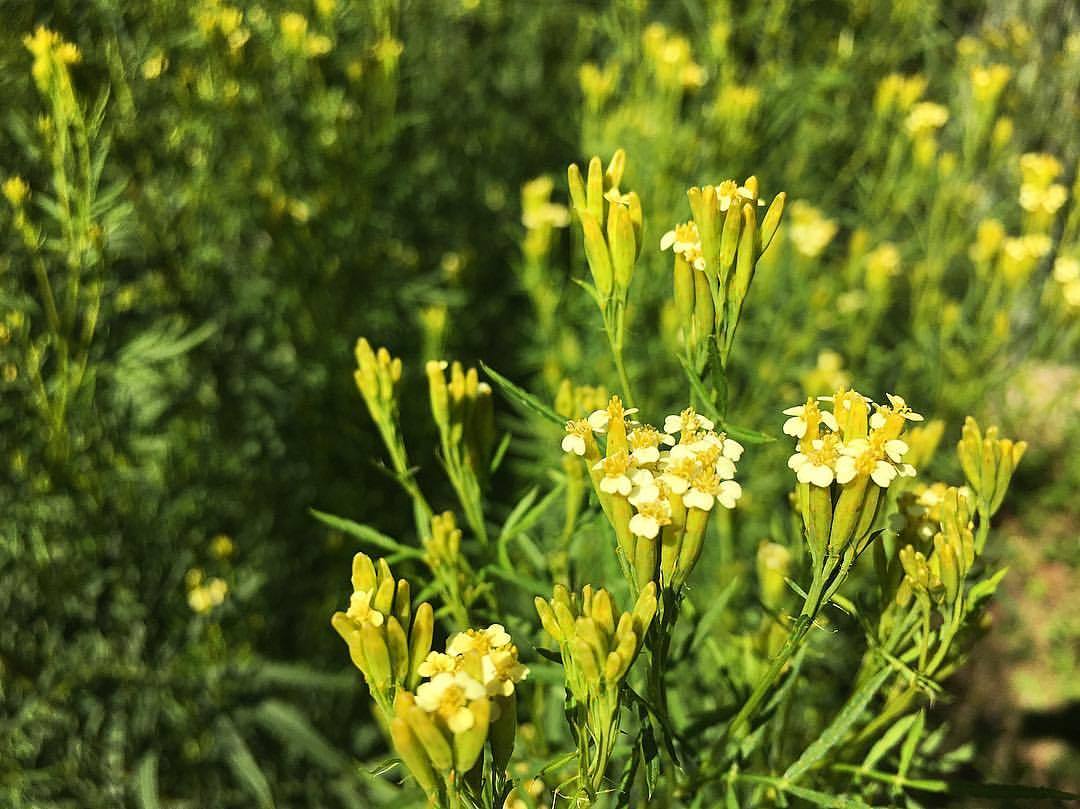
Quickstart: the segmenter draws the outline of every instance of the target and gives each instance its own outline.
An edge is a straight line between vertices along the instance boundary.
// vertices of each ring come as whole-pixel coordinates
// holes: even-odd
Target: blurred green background
[[[1080,7],[1071,2],[699,2],[519,2],[515,0],[325,0],[233,4],[212,0],[2,0],[0,11],[0,180],[23,179],[29,194],[6,183],[0,225],[0,805],[18,807],[148,806],[152,793],[166,806],[372,806],[387,795],[372,772],[387,755],[361,680],[328,622],[343,600],[354,541],[325,530],[307,512],[313,506],[406,536],[413,515],[381,465],[382,451],[353,382],[352,345],[361,334],[406,360],[403,426],[425,487],[447,501],[432,453],[423,359],[482,360],[550,400],[564,376],[591,385],[610,373],[590,302],[568,279],[584,275],[582,253],[561,221],[567,163],[627,148],[628,182],[644,199],[648,245],[688,214],[686,186],[756,173],[767,196],[784,189],[795,202],[756,285],[734,368],[733,409],[740,424],[777,433],[780,407],[849,382],[869,392],[900,391],[919,411],[948,420],[947,445],[969,412],[1032,444],[1009,499],[995,553],[1012,565],[990,635],[941,708],[958,740],[974,738],[973,774],[1079,789],[1080,618],[1077,486],[1080,482],[1080,207],[1075,205],[1080,115]],[[635,282],[631,371],[653,407],[677,402],[685,384],[662,343],[670,307],[670,257],[646,249]],[[536,473],[528,442],[511,443],[510,463],[488,498],[509,508]],[[42,38],[23,43],[42,24],[78,47],[68,96],[42,79],[59,57]],[[768,530],[768,497],[753,490],[740,535],[751,550]],[[63,304],[53,318],[41,290],[44,274]]]

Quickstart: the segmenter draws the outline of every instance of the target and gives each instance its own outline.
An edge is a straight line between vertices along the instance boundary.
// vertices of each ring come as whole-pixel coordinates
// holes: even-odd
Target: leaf
[[[256,722],[288,746],[304,753],[310,761],[329,771],[341,771],[348,765],[348,757],[335,748],[313,727],[305,716],[294,706],[276,699],[269,699],[260,704],[255,710],[254,715]]]
[[[480,574],[489,574],[522,587],[531,595],[538,595],[551,592],[551,585],[539,580],[516,572],[492,565],[488,565],[480,570]]]
[[[284,686],[308,690],[319,689],[331,691],[351,691],[355,689],[357,680],[355,668],[339,673],[326,673],[302,664],[265,661],[255,670],[253,682],[260,687]]]
[[[1080,794],[1066,792],[1050,788],[1015,784],[980,783],[939,779],[910,779],[873,769],[865,769],[845,764],[835,764],[832,769],[836,771],[858,773],[882,782],[899,786],[908,789],[949,795],[959,797],[973,797],[1003,799],[1038,799],[1080,801]]]
[[[692,392],[698,397],[702,404],[702,409],[705,415],[717,422],[718,428],[737,441],[752,445],[773,442],[775,438],[764,433],[730,424],[721,414],[719,410],[713,402],[712,397],[698,376],[683,357],[679,357],[680,363],[689,382]]]
[[[641,751],[639,746],[635,745],[632,750],[631,757],[626,766],[619,783],[619,791],[614,809],[627,809],[630,805],[631,794],[637,771],[640,765],[641,755]]]
[[[901,750],[898,773],[901,777],[906,777],[919,742],[923,734],[925,727],[925,710],[920,710],[915,721],[912,725]]]
[[[543,514],[561,495],[564,485],[560,483],[550,491],[540,502],[533,506],[534,501],[539,493],[539,486],[535,487],[526,493],[510,513],[501,530],[498,542],[501,547],[509,543],[512,539],[533,527]]]
[[[245,788],[261,809],[273,809],[274,802],[268,781],[243,738],[241,737],[232,721],[226,717],[222,717],[218,724],[218,736],[224,748],[227,763],[234,776],[241,786]]]
[[[982,601],[993,596],[1000,583],[1008,571],[1007,567],[996,571],[991,577],[979,581],[972,586],[968,592],[967,597],[967,612],[970,613],[976,609]]]
[[[758,444],[770,443],[776,440],[773,436],[757,431],[733,425],[725,421],[721,421],[720,428],[724,432],[730,437],[740,442],[753,445]]]
[[[737,774],[736,778],[741,781],[766,785],[800,798],[818,806],[829,807],[829,809],[873,809],[870,805],[856,797],[841,795],[832,795],[792,784],[784,778],[747,774]]]
[[[892,674],[892,668],[883,667],[850,698],[842,710],[816,740],[810,744],[799,758],[788,768],[783,777],[785,781],[794,782],[819,761],[834,747],[842,741],[879,689]]]
[[[560,426],[565,425],[565,420],[561,417],[550,407],[491,368],[481,361],[480,366],[488,376],[496,385],[506,398],[524,408],[531,411]]]
[[[137,801],[141,809],[160,809],[160,803],[158,789],[158,757],[156,752],[150,752],[142,757],[136,771],[135,778],[135,788]]]
[[[684,358],[680,356],[679,361],[688,380],[692,393],[699,398],[704,414],[715,421],[722,421],[722,417],[714,404],[712,396],[705,387],[698,375]]]
[[[865,769],[872,769],[882,757],[886,754],[902,740],[917,715],[913,713],[903,717],[893,724],[871,748],[861,766]]]
[[[404,545],[371,527],[351,520],[313,509],[309,509],[309,513],[325,525],[361,540],[363,542],[388,552],[401,554],[410,558],[423,558],[424,554],[421,550]]]
[[[510,433],[505,433],[494,453],[489,468],[489,475],[494,475],[500,467],[510,445],[512,437]]]

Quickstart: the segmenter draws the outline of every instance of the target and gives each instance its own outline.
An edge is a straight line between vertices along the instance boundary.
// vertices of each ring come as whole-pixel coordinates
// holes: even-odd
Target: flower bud
[[[504,772],[512,755],[515,743],[518,722],[517,718],[516,697],[512,696],[508,698],[501,698],[497,699],[498,715],[491,723],[488,735],[490,742],[494,769],[500,773]]]
[[[580,213],[588,210],[586,192],[580,168],[575,164],[571,164],[568,168],[568,184],[572,202],[575,209]]]
[[[610,296],[613,288],[614,280],[614,273],[607,245],[600,227],[600,219],[594,216],[589,212],[583,212],[580,217],[583,229],[585,253],[596,288],[602,299],[606,301]]]
[[[466,773],[471,770],[482,752],[488,735],[491,711],[491,702],[489,698],[485,697],[470,701],[468,707],[474,718],[474,724],[467,731],[452,734],[454,765],[458,773]]]
[[[603,171],[600,158],[595,156],[589,161],[586,190],[587,211],[594,219],[598,225],[602,225],[604,221],[604,194]]]
[[[786,200],[786,192],[781,192],[775,196],[766,213],[761,226],[761,238],[760,253],[764,253],[768,248],[780,224]]]
[[[609,211],[608,228],[608,241],[610,246],[615,285],[623,296],[628,291],[632,279],[637,252],[634,229],[628,209],[618,204],[612,204]]]
[[[390,725],[391,737],[395,748],[402,761],[421,787],[434,802],[438,794],[438,780],[424,749],[406,721],[400,716],[395,716]]]
[[[417,705],[412,704],[404,707],[401,713],[415,736],[419,741],[428,758],[436,770],[443,772],[449,772],[454,764],[453,750],[445,735],[435,723],[434,719]]]
[[[423,602],[418,606],[409,635],[409,645],[408,654],[410,666],[407,682],[408,688],[413,689],[420,682],[419,666],[426,658],[431,650],[434,626],[434,611],[429,602]]]

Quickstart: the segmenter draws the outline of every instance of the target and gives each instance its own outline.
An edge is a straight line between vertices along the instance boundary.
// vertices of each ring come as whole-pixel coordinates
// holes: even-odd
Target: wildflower
[[[561,445],[563,451],[580,456],[586,455],[586,436],[591,437],[593,430],[589,421],[585,420],[567,421],[565,429],[567,434],[563,439]]]
[[[465,672],[461,671],[452,674],[445,672],[438,674],[431,680],[420,685],[416,691],[416,704],[427,713],[438,715],[454,734],[464,733],[472,728],[476,722],[476,718],[469,706],[469,701],[484,698],[487,693],[483,685]]]
[[[791,215],[792,221],[790,232],[792,242],[798,252],[809,258],[813,258],[821,254],[836,235],[838,228],[836,222],[824,216],[822,212],[813,206],[801,200],[797,200],[791,206]]]
[[[593,468],[604,472],[599,486],[602,491],[608,494],[619,494],[625,496],[631,492],[632,484],[629,474],[632,470],[633,461],[630,455],[625,451],[620,450],[614,454],[600,460]]]
[[[484,685],[489,696],[511,697],[515,691],[515,685],[525,679],[529,672],[528,668],[519,662],[517,648],[512,645],[492,650],[482,658],[481,667]]]
[[[359,624],[367,623],[373,626],[378,627],[382,625],[384,620],[383,614],[374,608],[372,604],[374,593],[370,591],[356,591],[351,595],[349,606],[346,612],[347,617]]]
[[[697,413],[692,406],[675,415],[668,415],[665,419],[664,432],[670,435],[677,433],[693,436],[700,430],[712,430],[714,426],[713,422],[707,418]]]
[[[740,205],[744,202],[755,202],[759,207],[765,205],[765,201],[757,197],[756,191],[751,189],[748,184],[740,185],[734,179],[729,179],[715,186],[715,190],[721,212],[726,212],[733,203]]]
[[[663,434],[650,425],[644,425],[633,430],[627,435],[632,458],[638,465],[657,463],[660,459],[660,444],[671,446],[676,442],[670,435]]]
[[[629,521],[629,527],[632,534],[654,540],[663,526],[671,523],[672,508],[669,500],[663,494],[661,490],[657,489],[657,496],[649,500],[638,498],[635,504],[637,512]]]
[[[1053,276],[1055,280],[1063,285],[1080,280],[1080,260],[1072,256],[1059,256],[1055,261],[1053,271]]]
[[[433,678],[442,673],[454,673],[460,668],[461,658],[457,656],[435,651],[431,651],[417,668],[417,673],[424,678]]]
[[[5,197],[13,208],[20,208],[29,195],[30,191],[28,184],[19,176],[12,176],[5,181],[0,189]]]
[[[835,480],[834,466],[838,458],[839,440],[835,434],[829,434],[824,437],[812,440],[809,446],[795,453],[789,458],[788,467],[795,471],[799,483],[810,483],[819,487],[827,487]]]
[[[722,506],[732,510],[742,493],[741,486],[736,482],[729,479],[722,479],[714,468],[704,467],[695,476],[689,489],[683,497],[684,504],[689,508],[695,508],[704,511],[711,510],[715,501],[719,501]]]
[[[930,134],[944,126],[949,117],[949,110],[942,105],[931,102],[921,102],[913,106],[905,122],[905,128],[912,137],[916,138]]]
[[[809,398],[805,404],[785,409],[781,413],[790,417],[785,422],[782,429],[785,434],[800,439],[804,438],[812,425],[815,435],[819,424],[823,423],[831,430],[835,431],[839,429],[834,415],[826,411],[822,411],[813,399]]]
[[[973,94],[976,100],[983,101],[991,101],[998,96],[1011,77],[1012,71],[1008,66],[1001,64],[996,64],[988,67],[976,67],[971,72],[971,79]]]
[[[452,655],[463,655],[472,651],[487,655],[489,651],[507,646],[511,643],[511,637],[501,624],[492,624],[487,629],[481,630],[470,629],[453,635],[447,642],[447,652]]]
[[[696,223],[690,220],[665,233],[662,237],[660,243],[660,249],[664,251],[670,249],[677,255],[681,256],[693,268],[700,271],[705,271],[705,264],[700,237]]]
[[[884,440],[877,438],[876,440],[856,439],[840,448],[836,466],[836,482],[842,485],[851,482],[858,474],[867,474],[880,488],[886,488],[898,475],[906,477],[915,475],[914,467],[909,464],[901,463],[903,454],[907,452],[908,446],[904,441],[897,439]]]
[[[925,420],[922,415],[911,410],[904,399],[900,396],[891,394],[886,394],[892,412],[900,416],[907,421],[919,422]],[[887,416],[890,411],[889,408],[879,406],[878,410],[870,419],[870,426],[875,429],[879,429],[885,425]]]

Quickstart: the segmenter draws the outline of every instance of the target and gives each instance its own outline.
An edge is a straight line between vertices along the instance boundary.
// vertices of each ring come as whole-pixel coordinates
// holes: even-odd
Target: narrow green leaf
[[[561,417],[550,407],[491,368],[481,361],[480,366],[489,377],[509,400],[539,415],[552,422],[561,426],[565,424],[565,420]]]
[[[309,690],[317,689],[331,691],[350,691],[355,689],[357,672],[353,669],[342,673],[328,673],[300,664],[267,661],[258,666],[254,674],[253,682],[260,687],[268,687],[281,686]]]
[[[505,433],[499,443],[493,455],[489,468],[489,474],[494,475],[501,465],[510,445],[512,437],[510,433]]]
[[[489,565],[480,570],[480,574],[488,574],[517,585],[525,589],[528,594],[535,595],[550,593],[551,589],[551,584],[522,574],[493,565]]]
[[[915,721],[912,725],[901,749],[898,773],[901,777],[906,777],[915,752],[922,737],[925,726],[925,710],[920,710]]]
[[[792,784],[783,778],[750,774],[739,774],[735,777],[741,781],[766,785],[800,798],[818,806],[828,807],[830,809],[874,809],[869,805],[857,797],[842,795],[833,795]]]
[[[533,527],[551,505],[557,501],[565,485],[560,483],[544,496],[539,503],[533,504],[539,492],[539,487],[534,487],[518,502],[505,522],[500,534],[499,543],[507,543],[518,535],[528,531]]]
[[[218,737],[223,745],[226,761],[236,780],[255,800],[260,809],[273,809],[274,802],[268,781],[244,740],[240,735],[232,721],[226,717],[222,717],[218,724]]]
[[[137,768],[135,776],[135,789],[138,802],[141,809],[161,809],[158,790],[158,755],[153,751],[143,756]]]
[[[698,375],[681,355],[679,361],[687,378],[692,393],[698,397],[701,405],[701,409],[706,416],[715,421],[722,421],[721,416],[713,401],[713,397],[706,388]]]
[[[313,509],[309,509],[309,513],[325,525],[361,540],[363,542],[388,552],[401,554],[411,558],[423,558],[424,554],[421,550],[404,545],[371,527],[351,520]]]
[[[288,746],[304,754],[310,761],[331,772],[344,770],[348,763],[348,757],[334,747],[315,729],[304,715],[294,706],[279,700],[271,699],[263,702],[255,709],[254,716],[256,722]]]
[[[992,596],[1008,571],[1007,567],[996,571],[993,575],[974,584],[970,589],[967,595],[967,612],[969,613],[975,610],[980,604],[984,600]]]
[[[866,769],[873,769],[878,762],[894,747],[904,738],[915,719],[917,714],[908,714],[893,724],[871,748],[863,762],[862,767]]]
[[[831,769],[841,772],[857,773],[888,784],[892,784],[908,789],[949,795],[959,797],[972,797],[1002,799],[1035,799],[1080,801],[1080,795],[1051,788],[1016,784],[980,783],[939,779],[910,779],[873,769],[865,769],[846,764],[835,764]]]
[[[794,782],[827,755],[830,750],[842,741],[879,689],[892,674],[892,669],[887,667],[880,670],[855,693],[842,710],[816,740],[810,744],[799,758],[788,769],[784,774],[784,781]]]

